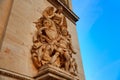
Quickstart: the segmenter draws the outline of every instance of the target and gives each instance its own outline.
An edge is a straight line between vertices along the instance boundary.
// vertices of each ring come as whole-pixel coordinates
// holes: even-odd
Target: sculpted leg
[[[66,60],[65,65],[65,70],[68,71],[69,70],[70,62],[70,56],[68,52],[66,52],[65,51],[64,56]]]
[[[52,58],[50,62],[52,64],[55,62],[58,57],[60,53],[58,52],[56,52]]]

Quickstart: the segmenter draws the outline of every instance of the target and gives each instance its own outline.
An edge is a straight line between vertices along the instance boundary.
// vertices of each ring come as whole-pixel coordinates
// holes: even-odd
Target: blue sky
[[[80,18],[80,19],[77,23],[77,30],[80,46],[80,47],[82,58],[86,80],[120,80],[120,0],[72,0],[73,6],[73,10]]]

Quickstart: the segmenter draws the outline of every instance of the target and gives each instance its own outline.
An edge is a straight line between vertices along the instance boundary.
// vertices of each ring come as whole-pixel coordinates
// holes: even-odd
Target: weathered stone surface
[[[2,43],[0,54],[0,68],[3,68],[9,70],[32,77],[36,76],[38,73],[37,69],[35,68],[31,59],[31,54],[30,49],[31,51],[31,45],[33,45],[32,38],[34,35],[35,30],[36,32],[35,24],[32,22],[35,22],[41,15],[42,17],[42,11],[48,6],[54,6],[51,4],[46,0],[14,0],[12,7],[12,9],[10,14],[8,23],[6,27],[6,31],[4,35],[5,35],[3,40]],[[73,56],[76,60],[77,64],[79,64],[78,67],[78,72],[80,80],[84,80],[84,74],[82,64],[79,47],[77,39],[77,36],[75,24],[71,22],[68,18],[66,18],[67,20],[68,30],[70,34],[71,32],[72,40],[72,44],[74,49],[77,54]],[[1,11],[1,7],[0,9]]]

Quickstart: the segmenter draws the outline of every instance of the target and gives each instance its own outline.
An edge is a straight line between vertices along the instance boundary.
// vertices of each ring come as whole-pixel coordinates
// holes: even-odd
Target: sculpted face
[[[49,15],[52,15],[54,11],[54,8],[52,7],[50,7],[49,11]]]
[[[63,37],[64,36],[67,36],[68,34],[68,32],[65,28],[62,32]]]
[[[62,13],[63,9],[60,5],[58,8],[58,13]]]
[[[52,23],[51,22],[50,20],[45,20],[43,24],[45,25],[43,26],[50,27]]]

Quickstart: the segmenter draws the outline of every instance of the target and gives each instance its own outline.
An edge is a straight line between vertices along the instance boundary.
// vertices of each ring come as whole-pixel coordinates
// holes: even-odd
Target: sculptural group
[[[71,73],[72,74],[77,75],[78,71],[77,70],[77,65],[75,61],[75,58],[71,55],[76,54],[72,46],[71,37],[67,29],[67,26],[68,28],[65,16],[62,14],[63,10],[63,8],[62,7],[58,7],[55,11],[55,8],[53,7],[48,7],[43,11],[42,15],[43,16],[39,18],[38,21],[34,22],[37,30],[34,35],[33,38],[33,43],[31,51],[32,59],[34,64],[37,69],[39,69],[43,66],[47,64],[49,64],[57,67]]]

